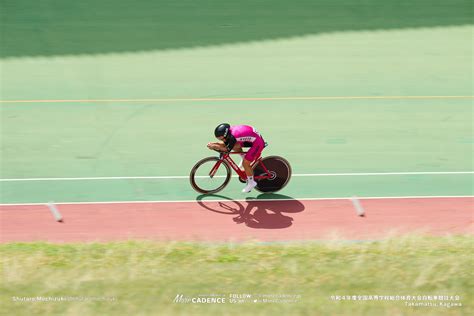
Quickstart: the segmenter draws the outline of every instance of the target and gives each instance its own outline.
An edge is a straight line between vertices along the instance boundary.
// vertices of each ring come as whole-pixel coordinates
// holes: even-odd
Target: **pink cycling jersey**
[[[262,137],[252,126],[243,125],[230,126],[230,132],[235,138],[238,144],[239,144],[243,147],[251,147],[245,156],[245,159],[252,161],[256,159],[261,153],[265,146],[265,143]]]

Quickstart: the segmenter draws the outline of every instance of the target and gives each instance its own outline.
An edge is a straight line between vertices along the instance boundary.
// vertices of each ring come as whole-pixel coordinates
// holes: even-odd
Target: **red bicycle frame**
[[[227,152],[220,154],[220,159],[214,166],[211,170],[209,174],[211,178],[215,175],[218,169],[225,160],[229,166],[237,173],[242,181],[247,181],[247,176],[244,170],[240,169],[230,156],[232,154],[242,154],[246,152]],[[261,175],[254,176],[254,180],[258,180],[271,178],[271,174],[262,162],[261,156],[260,156],[251,163],[251,168],[258,164],[260,164],[265,173]]]

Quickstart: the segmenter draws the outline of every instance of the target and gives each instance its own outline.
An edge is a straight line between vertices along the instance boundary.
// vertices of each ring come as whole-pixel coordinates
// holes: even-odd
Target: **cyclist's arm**
[[[209,142],[207,146],[209,149],[218,151],[225,152],[227,151],[227,148],[225,144],[223,143],[217,142],[213,142],[215,143]]]
[[[218,150],[216,151],[226,152],[230,151],[228,146],[233,144],[225,144],[220,142],[216,142],[212,143],[213,142],[209,143],[208,143],[207,147],[212,150]],[[232,150],[236,152],[242,152],[242,150],[241,146],[237,143],[233,146]]]

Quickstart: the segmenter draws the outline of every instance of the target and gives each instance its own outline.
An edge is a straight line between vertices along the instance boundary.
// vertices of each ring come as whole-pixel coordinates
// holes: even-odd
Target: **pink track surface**
[[[58,207],[64,219],[63,223],[56,222],[47,206],[0,206],[1,225],[0,242],[46,241],[53,242],[84,242],[141,239],[192,241],[243,241],[248,240],[271,241],[284,241],[326,239],[338,238],[356,240],[379,239],[391,234],[402,234],[410,232],[418,232],[435,235],[473,233],[473,222],[474,198],[457,198],[360,199],[361,203],[367,213],[365,217],[358,217],[350,200],[266,201],[250,200],[245,202],[227,201],[222,202],[144,203],[102,204],[62,204]],[[237,224],[236,218],[245,210],[253,215],[246,221]]]

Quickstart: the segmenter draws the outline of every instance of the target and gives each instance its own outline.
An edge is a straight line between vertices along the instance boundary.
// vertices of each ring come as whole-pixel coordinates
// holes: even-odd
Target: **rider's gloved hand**
[[[207,148],[211,149],[209,150],[214,150],[219,151],[219,146],[215,143],[210,142],[207,144]]]

